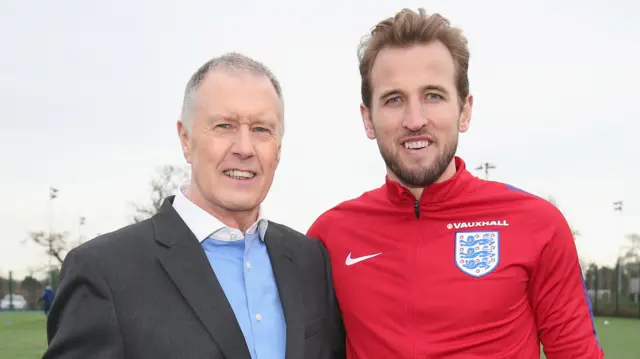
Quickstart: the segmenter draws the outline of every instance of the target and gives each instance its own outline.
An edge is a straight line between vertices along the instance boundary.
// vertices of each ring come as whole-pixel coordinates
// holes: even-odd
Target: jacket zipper
[[[411,357],[414,358],[416,357],[416,340],[418,328],[416,314],[416,293],[418,264],[419,252],[421,240],[421,236],[416,236],[417,240],[414,256],[412,283],[411,301],[413,327],[412,334],[412,340]],[[419,199],[414,199],[414,212],[416,219],[420,219],[420,204]]]

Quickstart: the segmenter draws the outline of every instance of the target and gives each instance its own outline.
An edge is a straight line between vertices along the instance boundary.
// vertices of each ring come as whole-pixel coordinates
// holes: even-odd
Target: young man
[[[376,141],[387,168],[386,182],[383,186],[340,204],[322,215],[310,228],[308,235],[319,239],[328,247],[333,269],[335,286],[347,333],[348,359],[400,358],[500,358],[539,359],[541,342],[548,359],[603,359],[603,352],[598,344],[571,230],[560,212],[550,203],[504,184],[477,179],[468,172],[462,159],[455,156],[459,134],[468,130],[473,102],[468,81],[469,49],[461,31],[450,26],[448,20],[437,14],[428,15],[421,9],[417,12],[405,10],[379,23],[360,47],[360,71],[362,79],[362,117],[367,136]]]

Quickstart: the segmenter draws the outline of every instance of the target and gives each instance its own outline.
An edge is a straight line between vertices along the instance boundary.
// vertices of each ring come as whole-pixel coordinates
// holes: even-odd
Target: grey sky
[[[281,164],[264,209],[268,216],[304,232],[320,212],[383,183],[385,170],[374,141],[367,140],[359,117],[359,79],[356,52],[358,42],[376,22],[405,7],[426,7],[429,12],[440,12],[466,31],[471,47],[470,81],[475,103],[470,132],[462,135],[459,153],[472,168],[487,160],[499,166],[490,176],[539,195],[554,195],[572,225],[580,230],[579,249],[585,259],[612,264],[625,232],[640,231],[640,147],[634,142],[640,131],[638,100],[640,26],[635,18],[640,6],[630,1],[612,1],[605,7],[597,1],[532,1],[518,5],[505,1],[389,1],[375,0],[306,2],[276,1],[211,2],[178,0],[88,2],[79,0],[45,1],[6,0],[0,18],[0,117],[4,135],[0,147],[2,171],[0,178],[0,226],[0,276],[12,269],[19,277],[47,262],[42,250],[30,244],[20,244],[30,230],[49,229],[48,187],[53,185],[61,190],[54,204],[54,230],[66,230],[77,237],[79,215],[88,218],[82,232],[87,237],[126,225],[132,208],[127,203],[146,199],[148,182],[158,165],[183,163],[175,128],[185,83],[196,68],[211,57],[237,50],[266,63],[281,81],[285,98],[287,127]],[[625,199],[625,213],[618,217],[612,210],[612,201]]]

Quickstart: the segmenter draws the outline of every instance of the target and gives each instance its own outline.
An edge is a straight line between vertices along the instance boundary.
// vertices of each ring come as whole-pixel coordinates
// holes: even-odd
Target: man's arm
[[[571,358],[592,359],[599,359],[604,358],[604,354],[597,340],[591,309],[590,300],[583,280],[573,235],[564,217],[559,212],[553,215],[554,219],[550,226],[555,227],[553,237],[542,250],[539,260],[532,274],[530,289],[531,301],[537,324],[538,333],[548,359],[567,359]]]
[[[335,293],[332,276],[331,263],[326,249],[320,240],[313,239],[316,240],[322,252],[325,264],[329,298],[328,299],[328,311],[332,329],[330,334],[330,338],[332,351],[332,359],[346,359],[346,338],[344,326],[341,313]]]
[[[75,359],[96,358],[94,359],[120,358],[124,357],[123,343],[109,289],[102,276],[93,258],[88,258],[87,254],[77,250],[73,250],[68,253],[62,266],[60,286],[50,311],[47,322],[47,331],[49,346],[42,359],[52,359],[56,358]]]

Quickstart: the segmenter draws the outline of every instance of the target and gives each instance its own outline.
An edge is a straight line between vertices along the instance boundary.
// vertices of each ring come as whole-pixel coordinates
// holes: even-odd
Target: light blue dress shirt
[[[246,340],[252,359],[285,359],[286,327],[278,291],[266,246],[258,232],[247,235],[244,240],[226,241],[209,238],[202,242],[202,246],[233,310]]]
[[[243,234],[239,229],[230,228],[186,198],[184,185],[177,193],[173,203],[175,209],[199,241],[234,313],[243,334],[252,359],[285,359],[286,337],[286,324],[276,282],[264,238],[268,222],[261,218]]]

